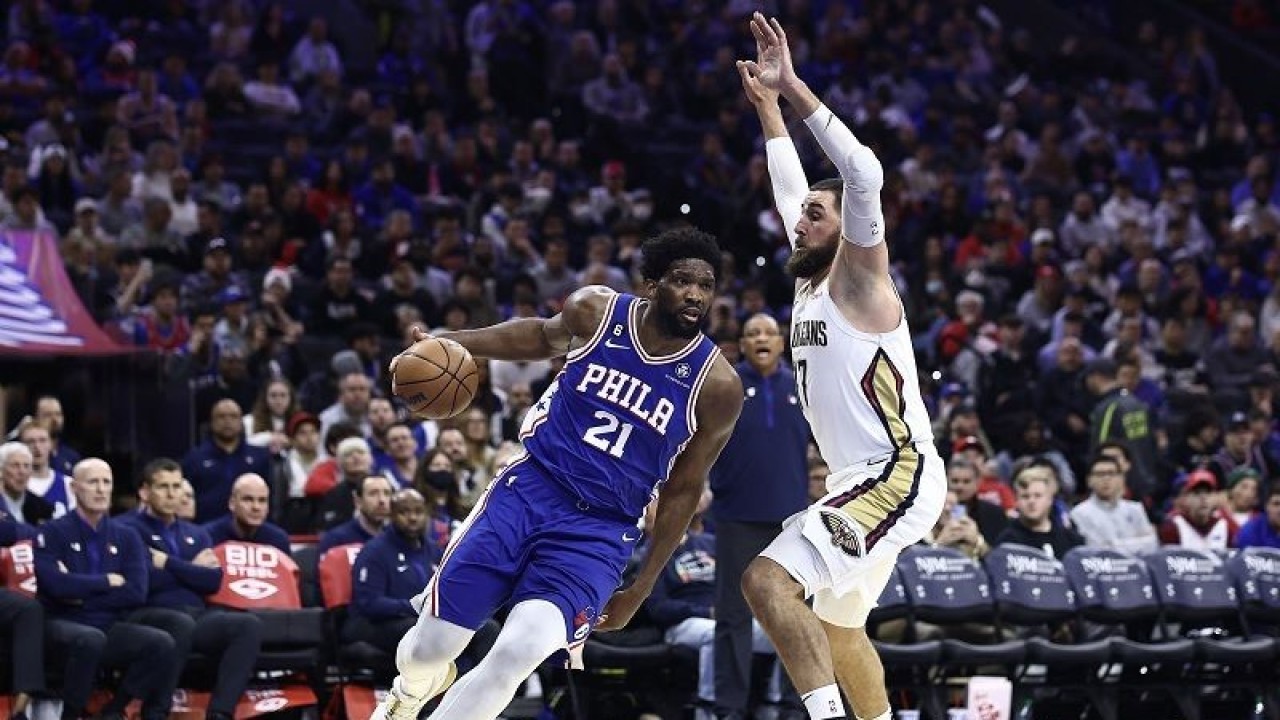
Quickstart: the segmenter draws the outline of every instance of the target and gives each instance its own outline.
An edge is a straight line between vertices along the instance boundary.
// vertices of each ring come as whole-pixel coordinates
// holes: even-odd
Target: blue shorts
[[[560,485],[548,478],[546,469],[526,455],[510,465],[491,484],[449,544],[439,568],[427,589],[424,610],[439,618],[468,629],[478,629],[503,603],[539,599],[554,603],[564,615],[567,647],[583,643],[612,594],[619,588],[625,568],[640,535],[635,522],[578,508],[577,501]]]

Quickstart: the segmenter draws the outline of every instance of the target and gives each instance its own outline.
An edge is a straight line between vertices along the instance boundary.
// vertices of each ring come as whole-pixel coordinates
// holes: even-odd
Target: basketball
[[[460,413],[470,404],[477,390],[479,375],[476,365],[470,353],[455,341],[437,338],[428,338],[415,343],[398,356],[393,371],[393,387],[395,393],[415,415],[438,420],[452,417]]]

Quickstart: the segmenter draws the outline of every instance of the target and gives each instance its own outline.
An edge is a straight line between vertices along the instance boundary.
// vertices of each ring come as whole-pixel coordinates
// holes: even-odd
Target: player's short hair
[[[834,198],[834,207],[837,212],[841,211],[844,185],[843,181],[839,178],[826,178],[815,182],[809,187],[810,192],[826,191],[831,193]]]
[[[177,462],[169,458],[161,457],[152,460],[145,465],[142,471],[142,484],[149,487],[154,481],[157,475],[163,472],[175,472],[182,473],[182,468]]]
[[[655,281],[661,279],[676,261],[687,259],[699,259],[708,263],[712,269],[713,274],[717,275],[721,260],[721,251],[714,236],[691,227],[683,227],[665,231],[645,241],[641,249],[643,257],[641,271],[643,279]]]

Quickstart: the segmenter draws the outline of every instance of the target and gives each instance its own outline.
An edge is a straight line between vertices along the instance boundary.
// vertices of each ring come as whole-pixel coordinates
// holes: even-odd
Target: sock
[[[802,696],[803,703],[812,720],[828,720],[847,717],[840,694],[838,686],[834,683],[816,689]]]

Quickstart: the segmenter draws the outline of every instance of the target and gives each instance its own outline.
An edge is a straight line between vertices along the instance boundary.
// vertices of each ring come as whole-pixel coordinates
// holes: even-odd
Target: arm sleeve
[[[883,241],[884,223],[879,194],[883,185],[884,173],[881,163],[870,149],[858,141],[848,127],[823,104],[819,104],[818,110],[803,120],[828,157],[838,170],[844,183],[842,206],[842,237],[855,245],[871,247]]]
[[[790,137],[780,137],[767,140],[765,146],[768,168],[775,206],[782,219],[784,233],[793,249],[795,244],[794,229],[802,214],[802,204],[808,189],[808,182],[802,165],[794,144]]]

